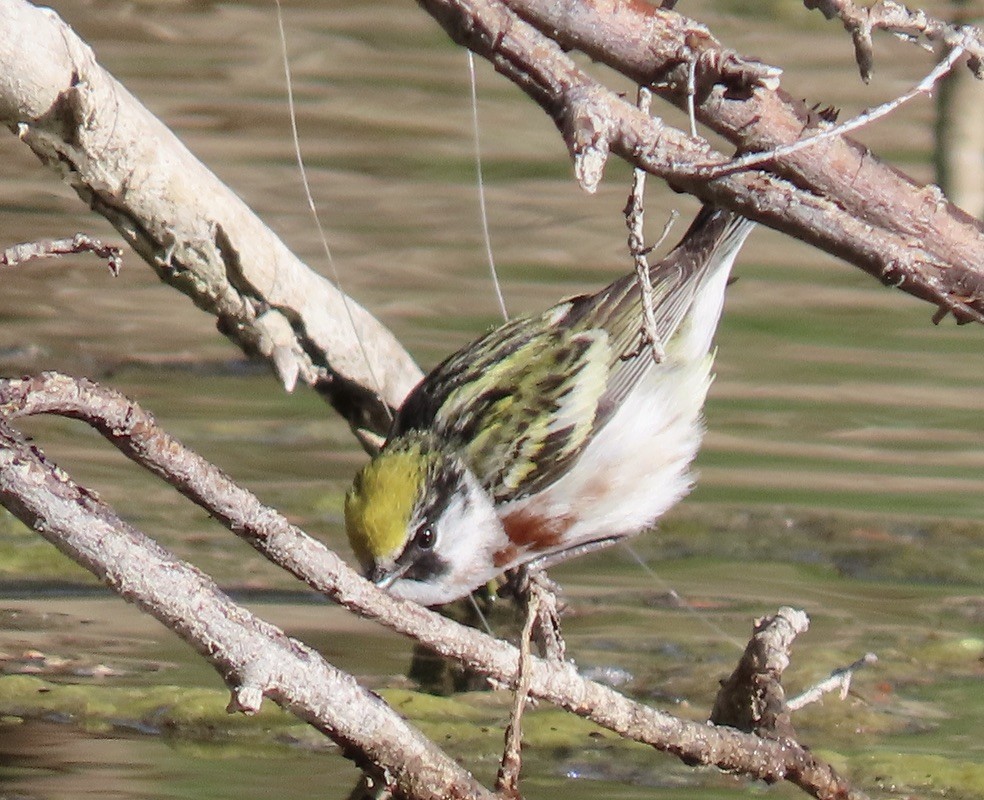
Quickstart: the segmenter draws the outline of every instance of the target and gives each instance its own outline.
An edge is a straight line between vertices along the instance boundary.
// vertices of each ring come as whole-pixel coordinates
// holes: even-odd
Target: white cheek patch
[[[492,501],[470,472],[466,472],[463,485],[450,500],[440,518],[433,523],[436,538],[433,549],[420,554],[421,571],[414,565],[403,578],[393,583],[389,591],[396,596],[426,605],[442,604],[464,597],[473,590],[496,577],[501,570],[494,564],[493,553],[505,545],[508,541]],[[428,574],[426,562],[430,559],[436,560]]]

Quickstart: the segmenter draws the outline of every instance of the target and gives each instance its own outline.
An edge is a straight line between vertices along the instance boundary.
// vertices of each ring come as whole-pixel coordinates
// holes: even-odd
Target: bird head
[[[359,472],[345,500],[346,527],[350,544],[370,580],[397,596],[427,605],[437,605],[462,597],[499,573],[493,562],[493,553],[506,539],[492,500],[458,456],[433,446],[425,438],[414,436],[392,442]]]

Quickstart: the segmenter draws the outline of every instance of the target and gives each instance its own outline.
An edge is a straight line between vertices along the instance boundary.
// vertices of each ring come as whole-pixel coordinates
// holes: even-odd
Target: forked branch
[[[778,89],[778,71],[723,47],[705,27],[672,10],[641,2],[612,3],[596,0],[418,0],[458,42],[478,52],[540,104],[561,129],[575,162],[575,173],[589,189],[598,182],[604,160],[611,152],[707,202],[725,206],[841,257],[882,281],[926,300],[963,322],[984,322],[984,227],[946,199],[935,186],[925,187],[873,156],[866,147],[842,135],[801,150],[780,151],[753,171],[709,177],[702,170],[710,164],[729,165],[730,159],[703,140],[649,118],[576,66],[566,52],[575,48],[619,71],[680,108],[693,106],[696,119],[732,142],[740,152],[770,153],[826,126],[825,117]]]
[[[803,0],[806,8],[819,10],[828,19],[839,18],[853,39],[856,59],[862,79],[867,83],[871,78],[874,62],[872,35],[873,30],[883,30],[916,43],[940,44],[949,49],[962,45],[969,54],[968,67],[980,79],[984,79],[984,38],[979,27],[954,25],[933,17],[922,10],[909,8],[893,0],[881,0],[861,9],[851,0]]]

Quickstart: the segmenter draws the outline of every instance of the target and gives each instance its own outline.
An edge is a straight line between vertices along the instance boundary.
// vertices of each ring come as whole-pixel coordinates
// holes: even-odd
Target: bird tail
[[[722,312],[725,291],[733,264],[743,244],[755,223],[731,211],[705,204],[676,248],[659,264],[655,266],[651,274],[653,284],[670,281],[680,287],[689,286],[689,291],[680,292],[680,303],[691,305],[689,310],[683,310],[677,331],[669,331],[673,356],[682,360],[701,358],[708,353]]]
[[[714,250],[726,250],[732,247],[739,248],[753,226],[753,222],[735,212],[712,205],[705,204],[700,210],[683,236],[670,255],[682,252],[689,254],[694,261],[701,261]]]
[[[724,290],[735,258],[754,223],[728,210],[705,205],[674,249],[664,258],[649,267],[652,300],[658,349],[669,349],[683,358],[699,357],[707,353],[721,312]],[[585,309],[598,320],[606,320],[614,352],[624,355],[640,351],[639,338],[643,335],[642,288],[635,273],[624,276],[586,302]],[[635,372],[652,366],[652,359],[644,359],[625,376],[630,384]],[[707,336],[694,335],[706,330]]]

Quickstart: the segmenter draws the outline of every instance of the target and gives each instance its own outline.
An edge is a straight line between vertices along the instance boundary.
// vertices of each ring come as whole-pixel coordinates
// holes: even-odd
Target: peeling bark
[[[288,391],[300,380],[323,392],[365,443],[377,442],[389,427],[389,409],[397,408],[422,373],[397,340],[363,308],[297,259],[277,237],[157,119],[97,63],[92,52],[57,15],[19,0],[0,1],[0,122],[10,128],[47,166],[59,173],[92,209],[107,218],[162,280],[190,297],[199,308],[216,317],[218,329],[248,353],[266,358]]]

